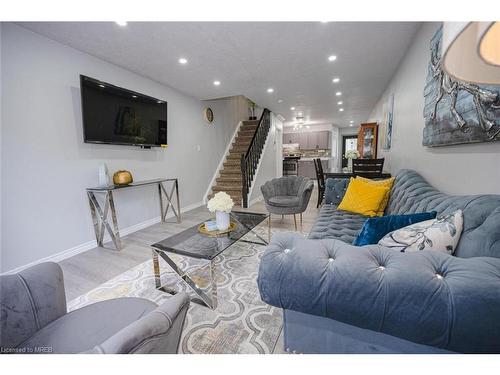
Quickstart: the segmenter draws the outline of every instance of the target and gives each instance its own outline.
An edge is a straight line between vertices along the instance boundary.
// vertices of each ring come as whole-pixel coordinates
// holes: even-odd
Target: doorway
[[[356,135],[347,135],[342,137],[342,168],[344,168],[348,166],[348,161],[345,157],[346,152],[349,151],[353,150],[357,150],[357,146],[358,136]]]

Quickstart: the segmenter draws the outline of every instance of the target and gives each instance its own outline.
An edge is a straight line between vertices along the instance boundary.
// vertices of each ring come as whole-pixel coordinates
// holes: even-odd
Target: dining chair
[[[377,178],[381,178],[382,176],[384,162],[384,158],[379,159],[353,159],[352,168],[353,175],[372,179]]]
[[[325,182],[321,159],[317,158],[318,159],[313,159],[315,168],[317,181],[318,189],[318,194],[317,207],[318,209],[323,200],[325,191]]]

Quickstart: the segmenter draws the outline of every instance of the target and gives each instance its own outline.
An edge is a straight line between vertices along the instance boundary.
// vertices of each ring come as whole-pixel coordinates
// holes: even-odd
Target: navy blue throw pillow
[[[405,215],[392,215],[370,218],[365,221],[360,232],[353,242],[353,245],[360,246],[372,244],[376,244],[387,234],[398,229],[423,221],[434,219],[438,213],[435,210],[430,212],[420,213]]]
[[[346,178],[328,178],[325,183],[325,204],[339,205],[342,200],[344,196],[350,181],[350,179]]]

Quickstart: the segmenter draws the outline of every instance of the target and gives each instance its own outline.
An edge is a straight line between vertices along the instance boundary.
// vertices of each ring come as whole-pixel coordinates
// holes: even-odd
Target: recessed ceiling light
[[[353,126],[352,122],[349,126],[353,127],[351,126]]]
[[[187,64],[188,60],[185,58],[179,58],[178,62],[181,64]]]
[[[353,121],[352,119],[350,122],[351,124],[355,122]]]
[[[338,91],[338,93],[337,91],[335,95],[337,96],[341,96],[342,94],[342,92]]]
[[[337,77],[332,80],[334,82],[332,83],[337,83],[341,80]]]
[[[290,110],[293,110],[291,111],[295,110],[295,107],[291,106],[293,107],[290,107]]]
[[[127,21],[115,21],[116,24],[120,26],[125,26],[127,25]]]
[[[99,87],[104,88],[106,87],[102,84],[99,84]]]
[[[306,128],[309,129],[311,127],[308,125],[306,125]]]
[[[222,83],[221,82],[217,80],[216,79],[213,83],[213,85],[218,86]]]
[[[339,111],[342,112],[345,110],[342,108],[340,108]]]
[[[339,101],[338,100],[337,105],[342,105],[343,103],[343,101]]]
[[[274,91],[274,89],[272,88],[268,88],[267,91],[269,93],[273,93]]]
[[[284,101],[282,99],[278,99],[278,103],[282,103]]]
[[[302,112],[298,112],[298,116],[302,116],[304,114]]]
[[[335,61],[337,58],[337,56],[336,55],[332,55],[328,57],[328,60],[331,62]]]

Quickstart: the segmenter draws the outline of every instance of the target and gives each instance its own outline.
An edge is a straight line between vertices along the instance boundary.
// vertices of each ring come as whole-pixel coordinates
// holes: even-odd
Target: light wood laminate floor
[[[175,218],[167,219],[167,223],[159,223],[122,237],[123,250],[119,251],[97,247],[59,262],[63,270],[67,301],[69,301],[93,289],[103,283],[144,262],[151,259],[151,250],[149,245],[171,236],[212,217],[205,205],[196,209],[182,213],[182,223],[176,223]],[[309,232],[320,211],[316,208],[317,194],[317,187],[315,186],[307,209],[303,214],[302,226],[300,222],[298,214],[297,216],[298,231]],[[282,219],[280,215],[272,215],[272,227],[287,230],[294,231],[294,220],[292,215],[286,216]],[[258,212],[267,212],[263,200],[246,209],[238,208],[236,210]],[[275,353],[280,353],[283,346],[283,339],[281,334]],[[267,226],[267,221],[261,224]]]

